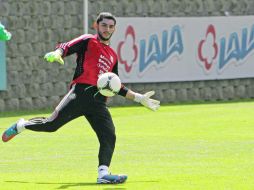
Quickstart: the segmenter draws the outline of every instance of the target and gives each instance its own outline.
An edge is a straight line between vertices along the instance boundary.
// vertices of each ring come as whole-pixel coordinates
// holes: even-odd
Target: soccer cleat
[[[19,125],[23,123],[24,121],[24,119],[20,119],[17,123],[14,124],[4,132],[2,136],[2,140],[3,142],[7,142],[17,135],[18,134],[17,125]]]
[[[102,176],[104,177],[98,178],[97,179],[97,183],[100,184],[117,184],[124,183],[127,179],[127,175],[113,175],[110,174],[106,175]]]

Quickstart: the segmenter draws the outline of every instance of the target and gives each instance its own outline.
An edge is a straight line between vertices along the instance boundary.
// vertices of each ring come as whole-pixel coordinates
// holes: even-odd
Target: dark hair
[[[101,22],[104,18],[113,20],[115,25],[116,23],[116,19],[114,15],[113,15],[109,12],[101,12],[98,16],[96,20],[96,22],[98,25],[100,21]]]

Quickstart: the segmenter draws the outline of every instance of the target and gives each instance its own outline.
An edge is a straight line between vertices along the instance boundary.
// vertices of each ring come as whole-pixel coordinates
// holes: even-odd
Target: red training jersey
[[[97,35],[85,34],[66,43],[61,43],[56,46],[56,48],[60,48],[64,51],[63,56],[64,57],[75,53],[77,55],[76,62],[77,66],[76,67],[74,76],[71,85],[76,83],[87,84],[96,86],[97,80],[99,75],[106,72],[115,72],[118,76],[118,62],[117,55],[113,49],[108,45],[101,43],[98,39]]]

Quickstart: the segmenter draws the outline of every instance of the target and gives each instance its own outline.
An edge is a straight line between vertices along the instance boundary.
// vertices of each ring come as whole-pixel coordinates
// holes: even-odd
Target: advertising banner
[[[119,74],[122,81],[127,83],[154,82],[187,81],[224,79],[245,78],[254,77],[254,16],[231,16],[229,17],[199,17],[187,18],[183,17],[175,18],[162,18],[146,17],[138,18],[134,17],[126,18],[117,18],[116,30],[112,38],[111,45],[117,52],[119,61]]]

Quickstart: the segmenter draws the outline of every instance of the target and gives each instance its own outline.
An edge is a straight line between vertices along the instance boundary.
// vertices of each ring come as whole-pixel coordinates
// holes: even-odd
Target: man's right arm
[[[57,62],[61,64],[64,64],[64,62],[62,58],[69,55],[83,51],[84,51],[87,45],[89,40],[88,36],[84,35],[81,36],[70,41],[65,43],[61,43],[56,46],[56,50],[48,53],[44,56],[44,59],[49,62]]]
[[[63,58],[62,60],[63,50],[60,48],[59,48],[54,51],[50,52],[46,54],[45,53],[44,59],[47,61],[52,63],[53,62],[57,62],[63,65],[64,63]]]

